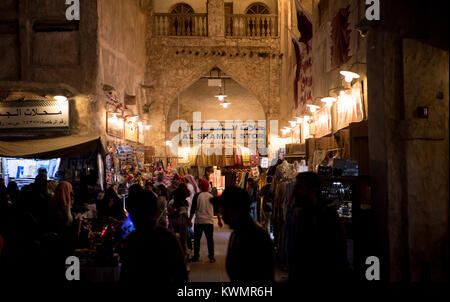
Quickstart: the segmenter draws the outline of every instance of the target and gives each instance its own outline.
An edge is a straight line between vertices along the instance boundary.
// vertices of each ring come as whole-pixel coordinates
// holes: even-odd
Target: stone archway
[[[146,77],[146,83],[154,88],[146,90],[146,98],[151,103],[150,112],[147,118],[153,126],[151,132],[146,138],[146,144],[155,146],[157,151],[164,152],[166,135],[165,130],[166,120],[171,104],[182,91],[193,84],[215,67],[219,68],[242,86],[255,95],[263,107],[267,119],[278,119],[280,108],[280,91],[279,84],[280,61],[278,57],[273,57],[262,52],[258,53],[253,49],[230,47],[213,47],[209,46],[183,47],[155,47],[158,51],[149,52],[148,71]]]
[[[213,68],[218,68],[224,73],[241,86],[246,89],[253,94],[263,108],[265,116],[267,117],[269,112],[268,103],[266,99],[261,99],[261,93],[257,94],[249,87],[242,83],[244,78],[246,77],[234,70],[229,70],[234,73],[230,74],[229,72],[219,65],[214,65],[210,68],[200,76],[194,79],[194,77],[190,78],[186,87],[181,87],[181,82],[179,87],[177,87],[176,94],[168,104],[165,109],[166,109],[164,113],[166,117],[172,105],[176,100],[177,97],[184,91],[190,87],[201,78],[208,74]],[[259,94],[259,98],[258,95]]]

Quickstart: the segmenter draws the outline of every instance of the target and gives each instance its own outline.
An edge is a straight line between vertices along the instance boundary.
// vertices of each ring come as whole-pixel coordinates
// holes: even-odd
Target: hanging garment
[[[250,156],[251,167],[252,166],[259,166],[259,153],[258,150],[255,154]]]
[[[234,165],[237,166],[241,166],[243,165],[242,158],[242,153],[240,148],[238,147],[233,150],[235,150],[234,155]]]

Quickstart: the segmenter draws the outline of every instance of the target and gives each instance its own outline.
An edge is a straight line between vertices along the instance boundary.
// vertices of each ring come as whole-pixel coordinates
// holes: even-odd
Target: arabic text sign
[[[69,101],[27,101],[25,102],[4,102],[0,103],[0,129],[10,129],[33,128],[65,128],[69,127]]]

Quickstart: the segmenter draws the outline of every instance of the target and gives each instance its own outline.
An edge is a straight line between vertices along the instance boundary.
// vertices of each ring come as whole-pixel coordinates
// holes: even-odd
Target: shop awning
[[[12,141],[0,141],[0,157],[22,158],[45,159],[68,157],[74,157],[83,156],[104,151],[99,136],[90,137],[82,136],[65,136],[63,137],[43,139]]]

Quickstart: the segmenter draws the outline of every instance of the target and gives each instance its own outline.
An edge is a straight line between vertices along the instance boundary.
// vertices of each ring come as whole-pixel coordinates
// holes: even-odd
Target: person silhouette
[[[149,286],[157,284],[180,284],[187,281],[187,272],[185,260],[184,250],[174,233],[159,225],[158,218],[157,200],[153,193],[148,191],[142,190],[127,200],[127,208],[130,218],[133,222],[135,229],[128,237],[125,242],[121,254],[122,269],[121,270],[121,282],[125,284],[143,286]]]
[[[250,197],[246,191],[237,187],[228,187],[220,197],[211,199],[216,206],[224,221],[233,231],[230,237],[226,260],[226,269],[229,277],[232,282],[239,281],[265,281],[270,282],[274,281],[274,265],[275,261],[273,244],[267,232],[258,224],[254,221],[250,215]]]
[[[348,277],[348,270],[346,251],[346,246],[337,212],[335,208],[327,205],[326,201],[321,198],[320,193],[321,182],[320,178],[317,174],[310,172],[306,172],[297,174],[294,192],[294,198],[291,210],[293,214],[293,231],[291,236],[293,242],[292,255],[289,265],[289,281],[293,283],[312,282],[340,280],[341,281]]]

